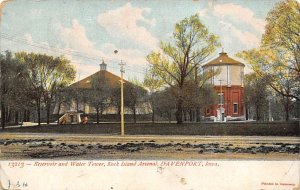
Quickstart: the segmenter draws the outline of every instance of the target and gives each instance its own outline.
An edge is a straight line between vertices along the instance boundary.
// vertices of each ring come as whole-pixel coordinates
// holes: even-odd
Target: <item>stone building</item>
[[[209,106],[205,110],[205,116],[212,118],[216,121],[222,121],[238,119],[244,119],[244,88],[243,84],[244,82],[244,64],[229,57],[226,52],[221,52],[217,58],[209,62],[203,66],[203,70],[212,72],[217,71],[217,75],[212,77],[208,82],[213,85],[215,90],[218,94],[217,104]]]
[[[115,89],[120,88],[120,82],[121,78],[118,76],[108,71],[107,70],[107,65],[103,60],[100,66],[100,70],[91,75],[84,78],[70,85],[67,89],[75,89],[75,93],[77,91],[83,94],[87,94],[92,87],[92,82],[94,78],[99,77],[104,80],[106,80],[106,82],[109,86],[110,89]],[[81,101],[83,100],[76,101],[76,98],[72,97],[70,102],[72,103],[62,104],[59,110],[59,113],[62,114],[69,112],[79,111],[88,114],[92,114],[96,113],[96,109],[87,101]],[[128,96],[131,94],[126,94],[126,88],[129,88],[131,86],[138,88],[146,93],[146,90],[124,79],[124,103],[125,101],[124,112],[126,114],[133,114],[132,109],[126,106],[126,100],[132,98]],[[136,114],[147,114],[150,112],[149,103],[143,100],[144,99],[139,99],[135,109]],[[109,106],[104,109],[101,114],[117,114],[120,112],[120,108],[115,106],[110,102],[108,102]],[[53,114],[57,114],[58,110],[58,106],[56,105]],[[107,101],[111,101],[110,97]]]

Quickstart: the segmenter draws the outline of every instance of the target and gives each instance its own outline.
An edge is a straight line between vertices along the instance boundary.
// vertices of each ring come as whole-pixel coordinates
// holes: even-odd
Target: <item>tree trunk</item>
[[[152,102],[152,123],[156,122],[155,121],[155,113],[154,102]]]
[[[136,109],[137,108],[133,107],[133,118],[135,124],[136,122]]]
[[[248,110],[249,112],[248,108],[248,104],[246,104],[245,107],[245,112],[246,110],[245,117],[246,115],[246,120],[249,120],[249,115]]]
[[[182,115],[183,117],[183,101],[180,97],[177,101],[177,107],[176,116],[177,124],[182,124],[183,122],[182,117],[183,119]]]
[[[27,111],[28,110],[24,109],[23,114],[23,122],[26,122],[27,117],[26,113],[27,115]]]
[[[261,120],[260,115],[260,108],[257,104],[256,107],[256,120],[259,121]]]
[[[121,107],[119,105],[118,110],[118,115],[121,116]]]
[[[169,123],[171,123],[172,117],[172,116],[171,112],[168,112],[168,117]]]
[[[155,113],[153,108],[152,113],[152,123],[155,123]]]
[[[189,115],[190,119],[189,117],[190,122],[193,122],[194,117],[193,116],[193,110],[191,108],[189,111]]]
[[[29,122],[30,120],[30,110],[27,110],[26,121]]]
[[[284,101],[285,113],[285,120],[288,121],[289,121],[289,117],[290,107],[290,102],[289,97],[283,97],[285,99],[286,98],[286,101]]]
[[[7,107],[7,122],[11,122],[11,120],[12,110]]]
[[[200,108],[198,106],[196,109],[196,122],[200,122],[201,120],[200,112]]]
[[[19,112],[17,111],[15,111],[15,124],[18,125],[19,121]]]
[[[57,116],[57,125],[61,124],[59,123],[60,115],[61,103],[58,103],[58,107]]]
[[[22,127],[24,122],[24,111],[22,112],[21,110],[19,113],[19,120],[21,123],[20,127]]]
[[[4,102],[2,100],[1,102],[1,126],[3,131],[5,129],[5,125],[6,121],[5,122],[6,117],[5,112],[6,114]]]
[[[46,111],[47,113],[46,112],[47,116],[47,124],[51,123],[50,122],[50,110],[51,104],[49,103],[47,103]]]
[[[79,103],[77,102],[79,102],[77,97],[76,100],[76,109],[78,113],[79,111]]]
[[[41,124],[41,110],[40,103],[40,99],[37,99],[37,103],[36,104],[37,108],[38,120],[38,126],[42,125]]]
[[[96,108],[97,116],[97,124],[99,124],[99,108]]]
[[[289,121],[289,108],[287,108],[286,111],[285,116],[285,120],[288,121]]]
[[[183,121],[187,121],[187,111],[185,109],[183,112]]]
[[[12,122],[13,116],[12,118],[13,114],[13,110],[11,108],[7,109],[9,110],[9,112],[7,120],[8,122]]]
[[[4,82],[3,77],[4,79],[3,75],[4,73],[2,65],[3,65],[1,62],[0,67],[0,82],[1,86],[0,90],[1,106],[1,126],[3,131],[5,128],[5,104],[4,95],[3,97],[4,93]]]

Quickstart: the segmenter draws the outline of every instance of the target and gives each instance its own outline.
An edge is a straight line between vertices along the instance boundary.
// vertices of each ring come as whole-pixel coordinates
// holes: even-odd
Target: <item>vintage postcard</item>
[[[145,190],[172,189],[196,190],[201,189],[215,190],[219,189],[274,190],[300,190],[300,45],[300,4],[298,0],[151,0],[1,0],[0,6],[0,190],[33,190],[44,189],[55,190],[80,189],[97,190]]]

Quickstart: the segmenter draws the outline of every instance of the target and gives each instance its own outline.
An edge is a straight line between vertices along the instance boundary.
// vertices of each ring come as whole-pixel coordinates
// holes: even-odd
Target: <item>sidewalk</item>
[[[5,126],[5,128],[17,128],[24,127],[37,126],[38,124],[39,123],[29,122],[23,122],[22,126],[21,124],[17,125]],[[47,124],[45,123],[40,123],[43,124]]]

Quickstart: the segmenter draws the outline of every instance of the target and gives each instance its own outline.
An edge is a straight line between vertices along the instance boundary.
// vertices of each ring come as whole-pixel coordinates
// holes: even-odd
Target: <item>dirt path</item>
[[[2,133],[0,136],[0,160],[15,159],[147,159],[213,159],[246,160],[250,159],[261,160],[300,160],[299,153],[300,143],[298,137],[262,137],[222,136],[128,136],[122,137],[118,136],[94,135],[78,135],[56,134],[18,134]]]

